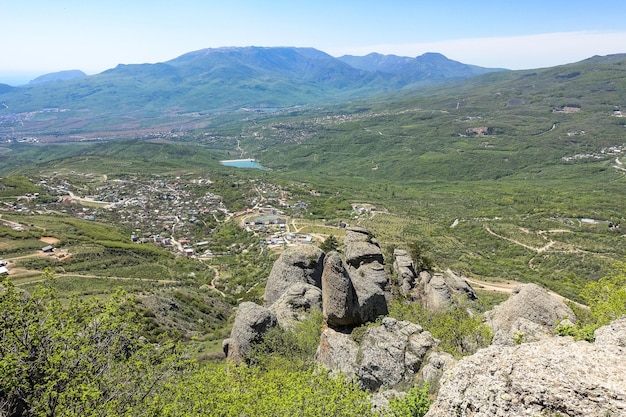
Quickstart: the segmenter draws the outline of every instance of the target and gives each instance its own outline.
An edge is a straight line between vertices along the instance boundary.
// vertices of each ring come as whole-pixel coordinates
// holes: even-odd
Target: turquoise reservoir
[[[229,166],[239,168],[259,169],[264,170],[268,170],[253,159],[238,159],[236,160],[224,160],[219,162],[225,166]]]

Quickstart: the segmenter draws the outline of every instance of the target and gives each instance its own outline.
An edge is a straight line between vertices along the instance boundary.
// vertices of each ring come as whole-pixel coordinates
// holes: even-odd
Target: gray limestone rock
[[[417,276],[412,259],[411,259],[406,250],[400,249],[395,249],[393,254],[394,260],[393,267],[398,277],[401,293],[404,295],[408,295],[411,290],[416,286],[416,282]]]
[[[511,345],[523,342],[535,341],[550,336],[561,321],[566,320],[575,321],[575,315],[569,307],[549,294],[547,290],[535,284],[526,284],[516,288],[510,298],[485,314],[485,323],[492,327],[494,334],[493,344]]]
[[[344,326],[355,326],[360,324],[360,319],[357,310],[357,306],[356,293],[351,278],[339,253],[335,252],[331,252],[326,256],[322,278],[322,309],[324,317],[328,325],[337,327]]]
[[[374,237],[369,232],[364,229],[356,228],[350,228],[346,230],[345,243],[345,252],[346,262],[353,267],[358,268],[362,264],[376,261],[383,265],[384,261],[382,252],[378,243]]]
[[[626,316],[614,321],[608,325],[597,329],[594,333],[596,344],[605,345],[613,345],[626,348]]]
[[[399,321],[393,318],[387,317],[382,320],[382,326],[368,326],[358,344],[348,333],[341,333],[329,328],[324,329],[317,353],[317,360],[324,366],[333,371],[340,371],[349,377],[356,377],[361,387],[371,391],[375,391],[384,386],[391,387],[404,382],[411,382],[419,370],[426,354],[436,343],[431,334],[425,331],[418,325],[405,321]]]
[[[252,345],[261,340],[262,336],[271,328],[277,325],[277,320],[273,313],[268,309],[251,302],[243,302],[238,307],[230,337],[223,342],[222,346],[227,359],[232,361],[238,363],[244,360]]]
[[[321,288],[321,279],[323,267],[324,253],[321,249],[310,245],[300,245],[302,246],[291,247],[286,249],[275,262],[268,278],[265,290],[264,297],[267,306],[271,305],[292,285],[296,283],[306,283]]]
[[[278,300],[271,305],[269,309],[275,315],[280,326],[287,329],[292,328],[295,324],[303,319],[306,312],[313,310],[322,310],[322,293],[319,288],[309,284],[303,283],[296,283],[287,289]]]
[[[447,417],[452,416],[469,417],[576,416],[595,417],[626,416],[626,375],[625,348],[613,345],[600,345],[582,341],[577,342],[567,337],[553,337],[544,340],[513,346],[503,346],[493,345],[459,361],[456,366],[442,377],[438,397],[425,416],[430,417]]]
[[[443,273],[438,273],[432,274],[426,271],[419,272],[419,283],[411,293],[412,297],[418,301],[424,307],[432,311],[440,311],[445,309],[454,303],[456,299],[465,298],[469,300],[476,300],[477,296],[474,290],[464,278],[450,270],[448,270]]]

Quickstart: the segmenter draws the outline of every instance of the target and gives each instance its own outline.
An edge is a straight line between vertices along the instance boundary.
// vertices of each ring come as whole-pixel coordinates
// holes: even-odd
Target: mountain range
[[[176,112],[203,112],[228,111],[243,108],[272,108],[317,104],[451,81],[500,70],[467,65],[448,59],[441,54],[429,53],[413,58],[390,55],[371,54],[363,57],[345,56],[338,58],[312,48],[278,47],[227,47],[194,51],[162,63],[121,65],[96,75],[86,76],[81,72],[69,71],[44,75],[21,87],[0,86],[0,100],[12,111],[35,111],[44,108],[63,108],[109,114],[138,113],[149,115]]]

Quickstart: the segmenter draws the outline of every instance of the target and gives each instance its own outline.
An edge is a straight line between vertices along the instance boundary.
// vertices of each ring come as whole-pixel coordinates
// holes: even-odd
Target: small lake
[[[263,170],[267,170],[267,168],[261,165],[254,159],[239,159],[235,160],[224,160],[219,162],[225,166],[229,166],[238,168],[259,169]]]

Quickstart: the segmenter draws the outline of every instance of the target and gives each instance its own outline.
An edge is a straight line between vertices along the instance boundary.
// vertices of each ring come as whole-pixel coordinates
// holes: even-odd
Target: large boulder
[[[626,415],[626,348],[614,345],[601,345],[560,337],[554,337],[543,340],[514,346],[503,346],[493,345],[463,359],[449,372],[444,373],[437,399],[425,417],[479,417],[574,416],[597,417]]]
[[[415,270],[413,261],[406,250],[400,249],[395,249],[393,255],[394,260],[393,267],[398,277],[400,286],[400,290],[403,295],[408,295],[411,290],[415,287],[416,283],[417,274]]]
[[[382,265],[376,261],[374,262],[362,265],[357,269],[349,267],[349,272],[356,295],[356,309],[359,320],[359,324],[363,324],[375,320],[380,316],[388,315],[387,295],[390,293],[384,292],[388,282],[387,276]]]
[[[387,317],[382,320],[382,325],[359,328],[360,335],[339,332],[330,328],[325,328],[322,333],[320,344],[316,355],[317,361],[327,368],[333,371],[341,372],[349,378],[355,377],[362,388],[375,391],[382,387],[392,387],[402,383],[411,382],[418,372],[427,353],[436,343],[431,334],[425,331],[419,326],[407,321],[399,321],[393,318]]]
[[[427,271],[420,272],[419,277],[419,284],[412,293],[413,298],[419,301],[422,306],[432,311],[439,311],[444,310],[461,298],[465,298],[469,300],[476,300],[477,296],[474,290],[464,278],[450,270],[448,270],[443,273],[437,273],[433,274]]]
[[[371,263],[365,264],[356,269],[345,264],[339,253],[331,252],[326,256],[322,278],[322,301],[324,318],[329,326],[336,327],[350,326],[354,327],[373,320],[380,316],[388,313],[386,294],[383,289],[388,281],[384,268],[381,264],[376,261]]]
[[[605,326],[601,327],[594,332],[595,340],[595,344],[606,345],[613,345],[626,348],[626,316],[625,316]]]
[[[265,290],[264,297],[267,306],[271,305],[290,287],[296,283],[306,283],[321,288],[321,279],[323,268],[324,252],[320,249],[310,244],[287,248],[275,262],[268,278]]]
[[[331,252],[326,256],[322,278],[322,296],[323,316],[328,325],[335,327],[348,326],[357,326],[361,323],[357,309],[357,296],[351,278],[339,253],[335,252]]]
[[[322,310],[322,293],[319,288],[309,284],[303,283],[296,283],[287,289],[280,297],[280,298],[269,307],[270,311],[276,316],[279,325],[284,328],[289,329],[293,328],[295,324],[301,321],[306,317],[306,313],[312,310]]]
[[[237,363],[243,361],[254,343],[259,342],[264,334],[271,328],[277,325],[277,320],[273,313],[268,309],[251,302],[243,302],[238,307],[230,337],[223,342],[223,349],[227,359]]]
[[[375,261],[381,264],[384,263],[382,252],[378,243],[371,233],[364,229],[360,228],[350,228],[346,230],[345,242],[345,252],[346,262],[355,268],[357,268],[362,264],[370,263]]]
[[[492,344],[511,345],[523,342],[535,341],[553,335],[556,327],[566,319],[573,323],[576,319],[571,309],[561,301],[550,295],[548,291],[535,284],[525,284],[516,288],[510,298],[485,314],[485,322],[493,329],[494,337]]]

